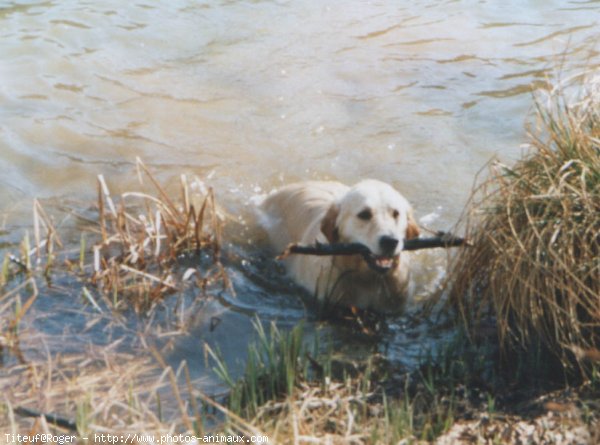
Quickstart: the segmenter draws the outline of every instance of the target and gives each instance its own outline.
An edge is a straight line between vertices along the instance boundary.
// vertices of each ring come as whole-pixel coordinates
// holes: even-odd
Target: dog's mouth
[[[373,270],[379,273],[385,273],[397,267],[399,263],[399,255],[391,256],[370,254],[364,257],[369,267]]]

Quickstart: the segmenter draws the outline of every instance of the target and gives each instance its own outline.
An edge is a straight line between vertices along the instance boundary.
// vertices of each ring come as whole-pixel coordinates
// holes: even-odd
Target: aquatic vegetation
[[[360,362],[349,363],[336,356],[331,345],[314,344],[309,346],[304,342],[302,324],[287,332],[282,332],[272,323],[267,331],[258,319],[254,324],[257,336],[256,342],[250,344],[243,374],[238,380],[233,379],[227,366],[217,351],[207,350],[215,364],[214,370],[229,387],[225,403],[227,408],[221,407],[228,419],[239,416],[262,431],[278,443],[296,443],[304,441],[316,443],[395,443],[404,439],[415,443],[421,440],[432,440],[447,430],[469,402],[467,393],[455,394],[454,388],[468,379],[466,362],[459,371],[457,365],[458,342],[451,342],[441,355],[425,357],[422,369],[414,373],[394,377],[389,374],[393,369],[385,358],[377,354],[367,356]]]
[[[277,443],[348,443],[365,444],[438,443],[443,444],[470,443],[524,443],[533,438],[542,438],[549,443],[561,443],[566,434],[573,438],[573,444],[590,439],[598,420],[593,407],[597,406],[598,382],[573,390],[548,394],[528,403],[528,407],[506,412],[509,394],[502,390],[506,388],[496,376],[488,375],[496,351],[486,346],[473,345],[460,335],[449,341],[437,352],[422,356],[422,366],[417,371],[398,375],[392,364],[377,354],[366,357],[359,363],[341,362],[330,346],[302,344],[302,326],[297,326],[289,332],[282,332],[273,325],[267,330],[256,321],[257,341],[249,346],[249,356],[242,376],[235,381],[217,351],[209,351],[217,372],[230,389],[223,405],[211,405],[226,416],[228,428],[235,431],[252,426]]]
[[[553,352],[567,369],[577,366],[588,375],[598,363],[593,358],[600,346],[600,78],[583,81],[577,96],[572,95],[573,85],[560,85],[550,92],[545,102],[538,98],[535,126],[530,129],[529,153],[512,167],[495,163],[492,167],[491,176],[475,193],[468,218],[468,235],[474,246],[456,258],[450,269],[451,300],[471,334],[475,337],[488,316],[495,318],[499,342],[508,350],[520,349],[533,356],[540,346]]]
[[[141,339],[141,345],[122,347],[129,340],[122,335],[132,318],[139,317],[144,321],[142,329],[157,328],[159,317],[152,310],[174,293],[180,301],[186,288],[195,286],[194,298],[201,299],[215,288],[221,290],[229,285],[220,258],[221,226],[223,219],[212,192],[198,180],[181,179],[181,202],[174,201],[157,182],[142,162],[138,161],[139,178],[152,182],[157,194],[135,191],[112,197],[104,179],[100,176],[97,208],[84,215],[67,208],[68,217],[82,222],[79,246],[63,246],[53,216],[36,200],[33,207],[32,237],[27,230],[20,243],[6,247],[0,284],[0,386],[6,394],[0,405],[0,431],[45,433],[68,430],[81,434],[93,432],[166,434],[175,431],[197,434],[203,430],[195,387],[185,364],[174,370],[164,364],[148,339]],[[35,323],[40,317],[58,319],[67,331],[46,331]],[[183,321],[195,306],[189,303],[177,313],[178,323],[170,335],[185,333]],[[76,322],[89,344],[70,337],[73,312],[79,316]],[[89,340],[88,329],[101,334],[96,343]],[[50,302],[56,294],[63,302],[55,307]],[[115,325],[120,329],[115,340],[110,333]],[[142,338],[145,332],[135,332]],[[183,270],[181,263],[190,265]]]
[[[144,312],[167,295],[181,289],[174,276],[174,266],[184,255],[195,255],[199,259],[203,254],[207,273],[202,277],[203,287],[221,281],[228,287],[228,278],[220,261],[221,239],[221,226],[225,215],[217,206],[212,189],[207,189],[198,178],[190,184],[185,176],[181,176],[181,203],[175,203],[142,162],[137,160],[138,178],[142,185],[145,177],[155,187],[156,195],[145,192],[127,192],[122,194],[119,201],[115,202],[103,177],[98,176],[98,223],[94,230],[99,239],[93,246],[92,270],[91,283],[98,287],[114,309],[121,307],[121,302],[126,300],[125,307],[133,306],[136,311]],[[183,282],[198,271],[190,270],[188,274],[180,277]],[[84,263],[85,246],[81,246],[80,265]]]

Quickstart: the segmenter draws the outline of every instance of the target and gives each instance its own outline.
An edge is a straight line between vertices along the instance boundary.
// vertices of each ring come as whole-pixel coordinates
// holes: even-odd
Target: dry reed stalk
[[[23,273],[29,276],[36,271],[45,258],[45,275],[47,276],[54,265],[55,255],[55,245],[62,249],[64,248],[62,242],[52,221],[38,200],[34,200],[32,209],[33,219],[33,230],[34,246],[31,245],[29,231],[26,231],[20,244],[20,252],[19,256],[9,253],[6,254],[2,263],[2,269],[0,273],[0,287],[5,286],[13,276]],[[33,257],[36,261],[31,261]]]
[[[2,359],[3,348],[7,348],[21,364],[26,363],[25,358],[21,350],[20,326],[20,322],[25,315],[29,310],[38,297],[39,293],[34,278],[29,278],[22,283],[0,297],[0,359]],[[23,305],[21,295],[24,290],[30,294]]]

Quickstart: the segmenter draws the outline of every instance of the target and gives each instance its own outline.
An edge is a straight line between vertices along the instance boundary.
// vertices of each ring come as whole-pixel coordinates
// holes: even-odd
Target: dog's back
[[[266,217],[265,224],[273,247],[278,251],[283,251],[288,244],[295,242],[303,242],[312,243],[317,240],[320,230],[320,222],[331,205],[346,193],[349,188],[339,182],[309,181],[285,186],[268,196],[262,205],[262,209]]]

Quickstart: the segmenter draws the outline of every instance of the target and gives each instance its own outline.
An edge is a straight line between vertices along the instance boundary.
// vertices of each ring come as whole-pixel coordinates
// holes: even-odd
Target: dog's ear
[[[420,233],[419,227],[415,219],[413,214],[412,209],[411,209],[408,214],[408,222],[405,234],[405,239],[414,239],[419,237]]]
[[[329,242],[330,243],[336,243],[339,239],[339,234],[338,230],[336,226],[336,222],[339,211],[338,205],[332,204],[321,222],[321,230]]]

